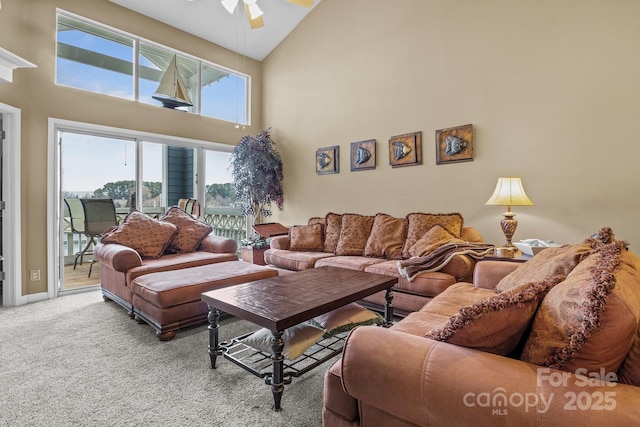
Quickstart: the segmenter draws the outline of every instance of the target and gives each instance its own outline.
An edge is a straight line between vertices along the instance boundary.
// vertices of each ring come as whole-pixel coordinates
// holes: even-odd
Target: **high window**
[[[57,11],[57,40],[56,83],[62,85],[160,106],[162,102],[153,97],[165,72],[175,56],[178,72],[187,90],[192,106],[178,108],[197,114],[244,125],[250,124],[248,110],[250,77],[246,75],[120,31],[66,12]]]

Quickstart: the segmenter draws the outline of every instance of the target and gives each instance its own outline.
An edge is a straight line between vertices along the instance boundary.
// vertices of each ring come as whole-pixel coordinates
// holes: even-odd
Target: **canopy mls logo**
[[[553,371],[549,368],[539,367],[536,374],[536,384],[538,388],[546,386],[568,388],[597,388],[599,390],[567,391],[562,394],[563,409],[568,411],[603,410],[613,411],[616,407],[615,392],[601,389],[615,387],[618,379],[616,374],[601,368],[599,372],[588,372],[585,368],[576,369],[575,374],[559,371]],[[550,408],[553,401],[556,397],[556,393],[528,392],[508,392],[506,388],[496,387],[493,391],[476,393],[472,392],[466,393],[463,397],[464,406],[486,408],[491,410],[492,415],[501,416],[507,416],[510,408],[524,408],[524,412],[534,411],[538,413],[546,413]]]

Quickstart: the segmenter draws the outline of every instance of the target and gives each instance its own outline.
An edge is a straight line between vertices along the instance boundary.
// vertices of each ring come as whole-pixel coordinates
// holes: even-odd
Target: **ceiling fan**
[[[264,23],[262,18],[263,12],[259,7],[256,0],[242,0],[244,5],[245,11],[249,24],[252,29],[263,27]],[[233,14],[240,0],[222,0],[221,3],[229,13]],[[315,0],[285,0],[292,3],[309,8],[313,6]]]

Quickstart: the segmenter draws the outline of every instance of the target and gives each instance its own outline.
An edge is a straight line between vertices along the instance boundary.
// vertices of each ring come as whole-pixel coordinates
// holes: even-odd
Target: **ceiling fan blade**
[[[303,6],[308,8],[312,7],[315,1],[316,0],[286,0],[297,5]]]
[[[254,19],[251,19],[251,14],[249,10],[249,6],[245,3],[244,5],[245,11],[245,17],[246,15],[248,21],[251,29],[255,29],[260,28],[264,26],[264,22],[261,14],[260,16],[259,16]]]

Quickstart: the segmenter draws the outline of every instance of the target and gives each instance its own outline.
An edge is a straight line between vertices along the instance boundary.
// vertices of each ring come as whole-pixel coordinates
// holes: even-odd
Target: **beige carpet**
[[[297,379],[285,388],[281,412],[271,411],[273,398],[269,387],[263,381],[224,359],[219,359],[217,370],[209,369],[208,334],[206,326],[180,331],[173,341],[159,343],[152,329],[129,318],[121,307],[103,300],[98,290],[12,308],[0,308],[0,426],[285,426],[290,427],[321,426],[322,392],[323,376],[332,360]],[[232,318],[221,322],[221,339],[227,339],[256,328],[247,322]]]

